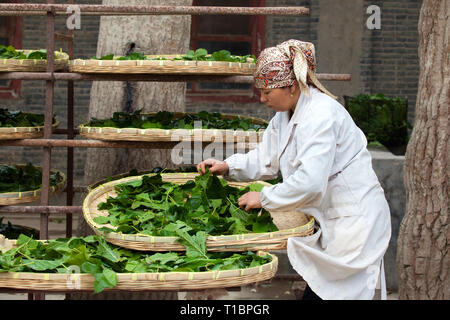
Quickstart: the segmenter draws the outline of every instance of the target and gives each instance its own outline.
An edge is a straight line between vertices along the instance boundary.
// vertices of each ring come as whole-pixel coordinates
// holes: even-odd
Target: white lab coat
[[[351,117],[341,104],[315,88],[310,87],[310,97],[301,95],[292,118],[289,120],[287,112],[278,112],[271,120],[258,147],[245,154],[235,154],[224,160],[229,165],[229,173],[224,177],[231,180],[246,181],[272,179],[281,171],[283,182],[269,187],[264,187],[261,193],[261,206],[268,210],[286,210],[295,209],[313,216],[317,223],[316,231],[312,236],[288,238],[287,253],[292,266],[303,278],[315,293],[323,299],[373,299],[375,286],[381,286],[382,295],[385,299],[385,283],[382,260],[389,243],[391,234],[390,211],[383,190],[372,167],[371,157],[366,147],[367,141],[362,131],[356,126]]]

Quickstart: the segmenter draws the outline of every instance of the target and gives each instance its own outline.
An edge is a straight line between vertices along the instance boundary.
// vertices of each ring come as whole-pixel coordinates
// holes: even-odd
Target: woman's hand
[[[208,165],[210,172],[216,175],[224,175],[228,173],[229,169],[228,164],[225,162],[210,158],[203,161],[197,165],[197,169],[199,173],[203,174],[206,172],[206,168]]]
[[[242,196],[238,199],[238,203],[239,207],[244,209],[247,213],[250,209],[257,209],[262,208],[262,206],[260,200],[260,192],[259,192],[251,191],[253,192],[248,192]]]

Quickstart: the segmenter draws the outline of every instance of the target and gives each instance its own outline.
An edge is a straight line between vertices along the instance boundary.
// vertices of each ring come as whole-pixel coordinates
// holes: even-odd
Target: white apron
[[[261,205],[268,210],[290,210],[295,209],[313,216],[317,223],[317,230],[312,236],[288,238],[287,253],[292,266],[303,278],[317,295],[323,299],[372,299],[377,285],[383,289],[382,297],[386,297],[382,259],[388,246],[391,233],[390,212],[384,193],[372,168],[371,157],[366,147],[367,141],[362,131],[356,126],[351,117],[342,105],[311,86],[309,98],[302,94],[290,121],[287,112],[278,112],[270,122],[258,147],[245,154],[235,154],[225,160],[230,169],[225,179],[243,181],[274,179],[280,170],[284,182],[262,189],[261,196]]]

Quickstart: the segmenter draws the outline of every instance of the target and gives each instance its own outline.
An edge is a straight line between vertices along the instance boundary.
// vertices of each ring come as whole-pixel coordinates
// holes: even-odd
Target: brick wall
[[[363,37],[363,54],[361,58],[362,76],[362,91],[366,93],[383,93],[390,97],[397,96],[408,99],[408,121],[413,125],[416,99],[418,87],[419,69],[418,46],[418,21],[422,0],[410,0],[406,1],[392,0],[375,1],[371,0],[364,0],[364,9],[371,5],[378,5],[381,10],[381,29],[370,30],[366,28]]]
[[[364,2],[364,10],[361,14],[366,16],[365,9],[372,4],[379,5],[382,11],[381,31],[364,29],[362,41],[360,86],[361,92],[368,93],[382,92],[389,96],[401,96],[409,99],[409,112],[408,117],[411,123],[413,119],[419,72],[417,50],[418,41],[417,28],[421,0],[379,1],[359,0]],[[307,41],[314,43],[317,51],[325,49],[318,46],[318,24],[326,22],[320,19],[320,9],[323,4],[320,0],[306,0],[302,1],[286,0],[266,0],[266,6],[305,6],[310,8],[310,16],[290,17],[266,16],[265,46],[272,46],[291,38]],[[193,112],[204,110],[246,115],[270,119],[274,112],[257,102],[242,103],[236,102],[193,102],[188,100],[185,110]],[[1,105],[15,106],[24,110],[43,112],[45,104],[45,81],[22,81],[21,98],[16,100],[0,100]],[[86,58],[95,55],[100,17],[94,16],[82,16],[81,30],[75,30],[75,57]],[[23,48],[45,48],[46,38],[45,17],[24,17]],[[41,164],[41,149],[24,147],[1,147],[0,162],[24,162],[31,161],[36,164]],[[75,84],[75,126],[87,121],[91,82],[78,80]],[[66,128],[67,109],[66,82],[61,81],[55,83],[54,111],[61,123],[60,128]],[[78,147],[75,151],[75,174],[76,182],[83,177],[85,149]],[[52,166],[65,171],[66,151],[61,148],[55,148],[52,153]],[[59,16],[56,20],[56,31],[65,31],[65,19]],[[66,50],[65,44],[57,40],[55,48]],[[100,4],[101,0],[91,1],[83,0],[76,3]],[[23,1],[29,3],[46,2],[44,1]],[[54,138],[64,138],[64,135],[55,135]]]

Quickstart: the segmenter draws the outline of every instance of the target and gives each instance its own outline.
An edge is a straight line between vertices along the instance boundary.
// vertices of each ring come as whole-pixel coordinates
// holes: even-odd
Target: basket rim
[[[16,132],[21,131],[31,132],[34,131],[40,131],[45,127],[43,124],[42,126],[22,127],[0,127],[0,133]],[[55,123],[51,124],[54,129],[56,128],[60,125],[60,121],[57,119],[55,119]]]
[[[241,62],[207,61],[175,60],[95,60],[75,59],[68,61],[68,65],[69,71],[77,73],[127,73],[150,74],[181,74],[216,75],[220,74],[227,75],[253,75],[255,67],[255,63]]]
[[[90,191],[83,201],[82,209],[84,218],[88,224],[97,234],[102,236],[107,240],[117,240],[150,243],[154,244],[157,243],[176,243],[180,237],[172,236],[153,236],[141,233],[131,234],[124,234],[120,232],[115,232],[99,231],[98,229],[105,225],[101,225],[94,222],[92,217],[92,213],[89,208],[88,204],[92,198],[105,189],[116,185],[122,183],[128,182],[142,178],[144,176],[150,176],[158,174],[156,173],[147,174],[127,177],[105,183],[98,186]],[[304,225],[295,227],[290,229],[280,230],[272,232],[258,233],[251,233],[231,235],[215,235],[217,236],[208,235],[206,239],[207,244],[231,241],[241,241],[265,238],[273,240],[276,240],[277,236],[284,236],[295,235],[295,233],[306,231],[314,227],[315,220],[312,216],[308,216],[308,222]],[[267,186],[272,185],[264,181],[254,181],[253,183],[259,183]],[[178,175],[181,173],[168,173],[160,175],[163,177],[169,175]]]
[[[247,130],[237,129],[222,129],[216,128],[200,129],[196,128],[192,129],[185,129],[175,128],[171,129],[151,128],[146,128],[148,129],[133,127],[120,128],[104,126],[106,127],[96,127],[87,125],[88,122],[78,125],[80,133],[84,135],[105,133],[124,134],[134,134],[140,136],[148,134],[160,134],[168,136],[172,134],[180,134],[193,136],[197,133],[209,133],[214,136],[220,134],[233,133],[233,136],[245,135],[250,135],[250,133],[255,133],[261,137],[264,133],[266,128],[259,129],[258,131],[251,129]],[[263,124],[268,125],[269,121],[261,118],[225,113],[220,113],[224,117],[234,117],[238,116],[242,118],[251,120],[258,124]],[[199,112],[172,112],[175,117],[181,117],[184,115],[194,115]],[[156,115],[158,112],[144,112],[140,115]]]
[[[69,55],[66,53],[62,51],[56,51],[55,49],[54,54],[55,54],[54,59],[55,61],[60,60],[69,61]],[[5,60],[8,61],[24,61],[28,62],[43,61],[47,62],[47,59],[25,59],[5,58],[0,58],[0,61],[3,61],[3,64],[5,64]],[[21,52],[37,51],[42,49],[16,49],[16,51]]]
[[[42,186],[41,188],[33,190],[28,190],[20,192],[8,192],[0,193],[0,199],[20,199],[26,197],[36,197],[40,196],[40,192],[42,191]],[[58,172],[61,176],[62,178],[60,182],[55,186],[50,186],[50,191],[52,194],[60,191],[64,189],[65,185],[66,185],[67,179],[66,175],[61,171],[56,169],[51,168],[50,171],[55,173]],[[11,165],[22,167],[22,166],[26,166],[26,164],[13,164]],[[43,169],[42,168],[42,166],[38,166],[32,165],[35,167]]]

